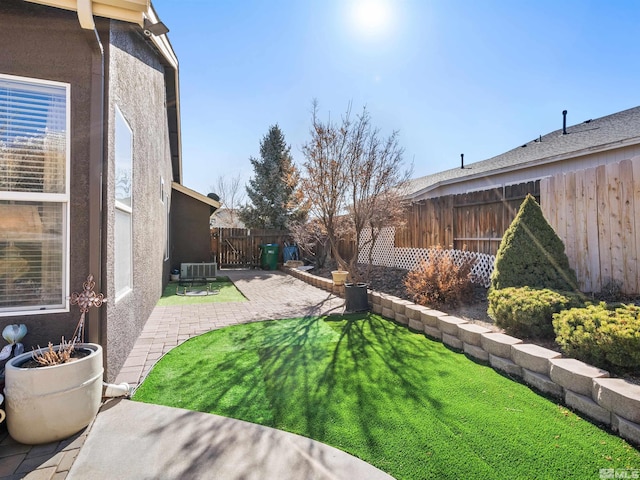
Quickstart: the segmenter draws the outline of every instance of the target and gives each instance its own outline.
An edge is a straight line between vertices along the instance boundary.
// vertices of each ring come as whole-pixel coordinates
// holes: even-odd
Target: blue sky
[[[297,164],[304,162],[300,147],[309,137],[311,103],[314,98],[319,102],[321,118],[339,118],[350,102],[356,112],[366,105],[376,126],[386,135],[398,129],[407,164],[413,162],[414,178],[459,166],[461,152],[465,154],[465,163],[487,159],[563,126],[561,110],[567,109],[569,126],[640,105],[640,44],[636,28],[640,21],[640,1],[540,0],[536,1],[506,0],[153,0],[160,19],[170,28],[169,37],[180,61],[182,136],[184,185],[202,193],[209,193],[219,175],[230,177],[240,173],[245,182],[254,174],[248,157],[258,156],[260,141],[273,123],[280,125]],[[361,11],[358,2],[374,2]]]

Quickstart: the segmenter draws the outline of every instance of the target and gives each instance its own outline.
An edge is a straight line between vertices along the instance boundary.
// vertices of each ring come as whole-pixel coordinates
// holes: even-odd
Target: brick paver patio
[[[279,271],[241,270],[224,270],[220,274],[228,276],[248,300],[244,302],[202,304],[185,306],[168,306],[155,308],[119,374],[115,383],[126,382],[132,385],[138,385],[162,355],[191,337],[219,328],[231,325],[265,320],[342,313],[344,300]],[[43,479],[64,480],[86,437],[90,432],[91,426],[67,440],[33,447],[19,444],[9,437],[3,424],[0,434],[0,479]]]

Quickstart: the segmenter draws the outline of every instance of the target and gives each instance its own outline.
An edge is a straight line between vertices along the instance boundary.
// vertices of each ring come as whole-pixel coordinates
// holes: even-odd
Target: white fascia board
[[[151,39],[154,44],[159,51],[166,60],[177,72],[178,68],[178,60],[168,39],[167,36],[164,34],[158,36],[152,35]]]
[[[143,27],[144,13],[150,9],[150,0],[24,0],[29,2],[54,7],[78,12],[83,9],[81,2],[88,3],[94,15],[137,24]],[[81,24],[85,29],[87,24],[81,17]]]
[[[166,34],[160,35],[152,35],[151,40],[169,64],[177,71],[178,69],[178,59]],[[153,24],[158,23],[160,20],[153,6],[151,3],[145,13],[145,17]]]
[[[143,26],[144,17],[144,13],[136,10],[124,9],[115,7],[94,2],[93,7],[94,15],[121,21],[138,24],[139,26]]]
[[[150,1],[148,0],[93,0],[95,4],[103,4],[109,6],[116,7],[121,9],[132,10],[136,10],[140,12],[145,12],[149,9]]]

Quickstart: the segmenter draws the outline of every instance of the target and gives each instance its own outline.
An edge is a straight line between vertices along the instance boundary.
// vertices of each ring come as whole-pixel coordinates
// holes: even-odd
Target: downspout
[[[101,286],[103,282],[102,261],[102,228],[103,218],[102,200],[104,125],[104,87],[105,83],[104,50],[96,27],[93,19],[92,4],[91,0],[78,0],[77,5],[78,18],[92,53],[91,65],[90,102],[89,163],[89,196],[88,200],[89,220],[88,231],[89,253],[89,273],[93,274],[96,284],[97,291],[101,291]],[[88,342],[101,344],[102,337],[101,332],[102,318],[101,309],[92,309],[88,314],[87,324]]]

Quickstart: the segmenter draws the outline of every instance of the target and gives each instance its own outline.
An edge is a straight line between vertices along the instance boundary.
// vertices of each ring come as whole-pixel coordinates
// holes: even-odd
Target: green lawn
[[[197,304],[210,303],[231,302],[246,301],[246,299],[227,277],[217,277],[215,281],[208,282],[211,292],[216,290],[220,293],[214,295],[200,296],[182,296],[177,294],[177,288],[181,293],[184,288],[179,285],[179,282],[170,282],[165,289],[162,296],[157,303],[158,306],[167,306]],[[192,287],[191,290],[206,290],[206,286]]]
[[[194,338],[171,351],[158,363],[134,395],[135,400],[218,414],[258,423],[307,436],[349,452],[400,479],[599,479],[599,468],[640,468],[640,453],[617,436],[612,435],[486,366],[479,365],[437,343],[372,313],[338,317],[309,318],[254,323],[225,328]]]

